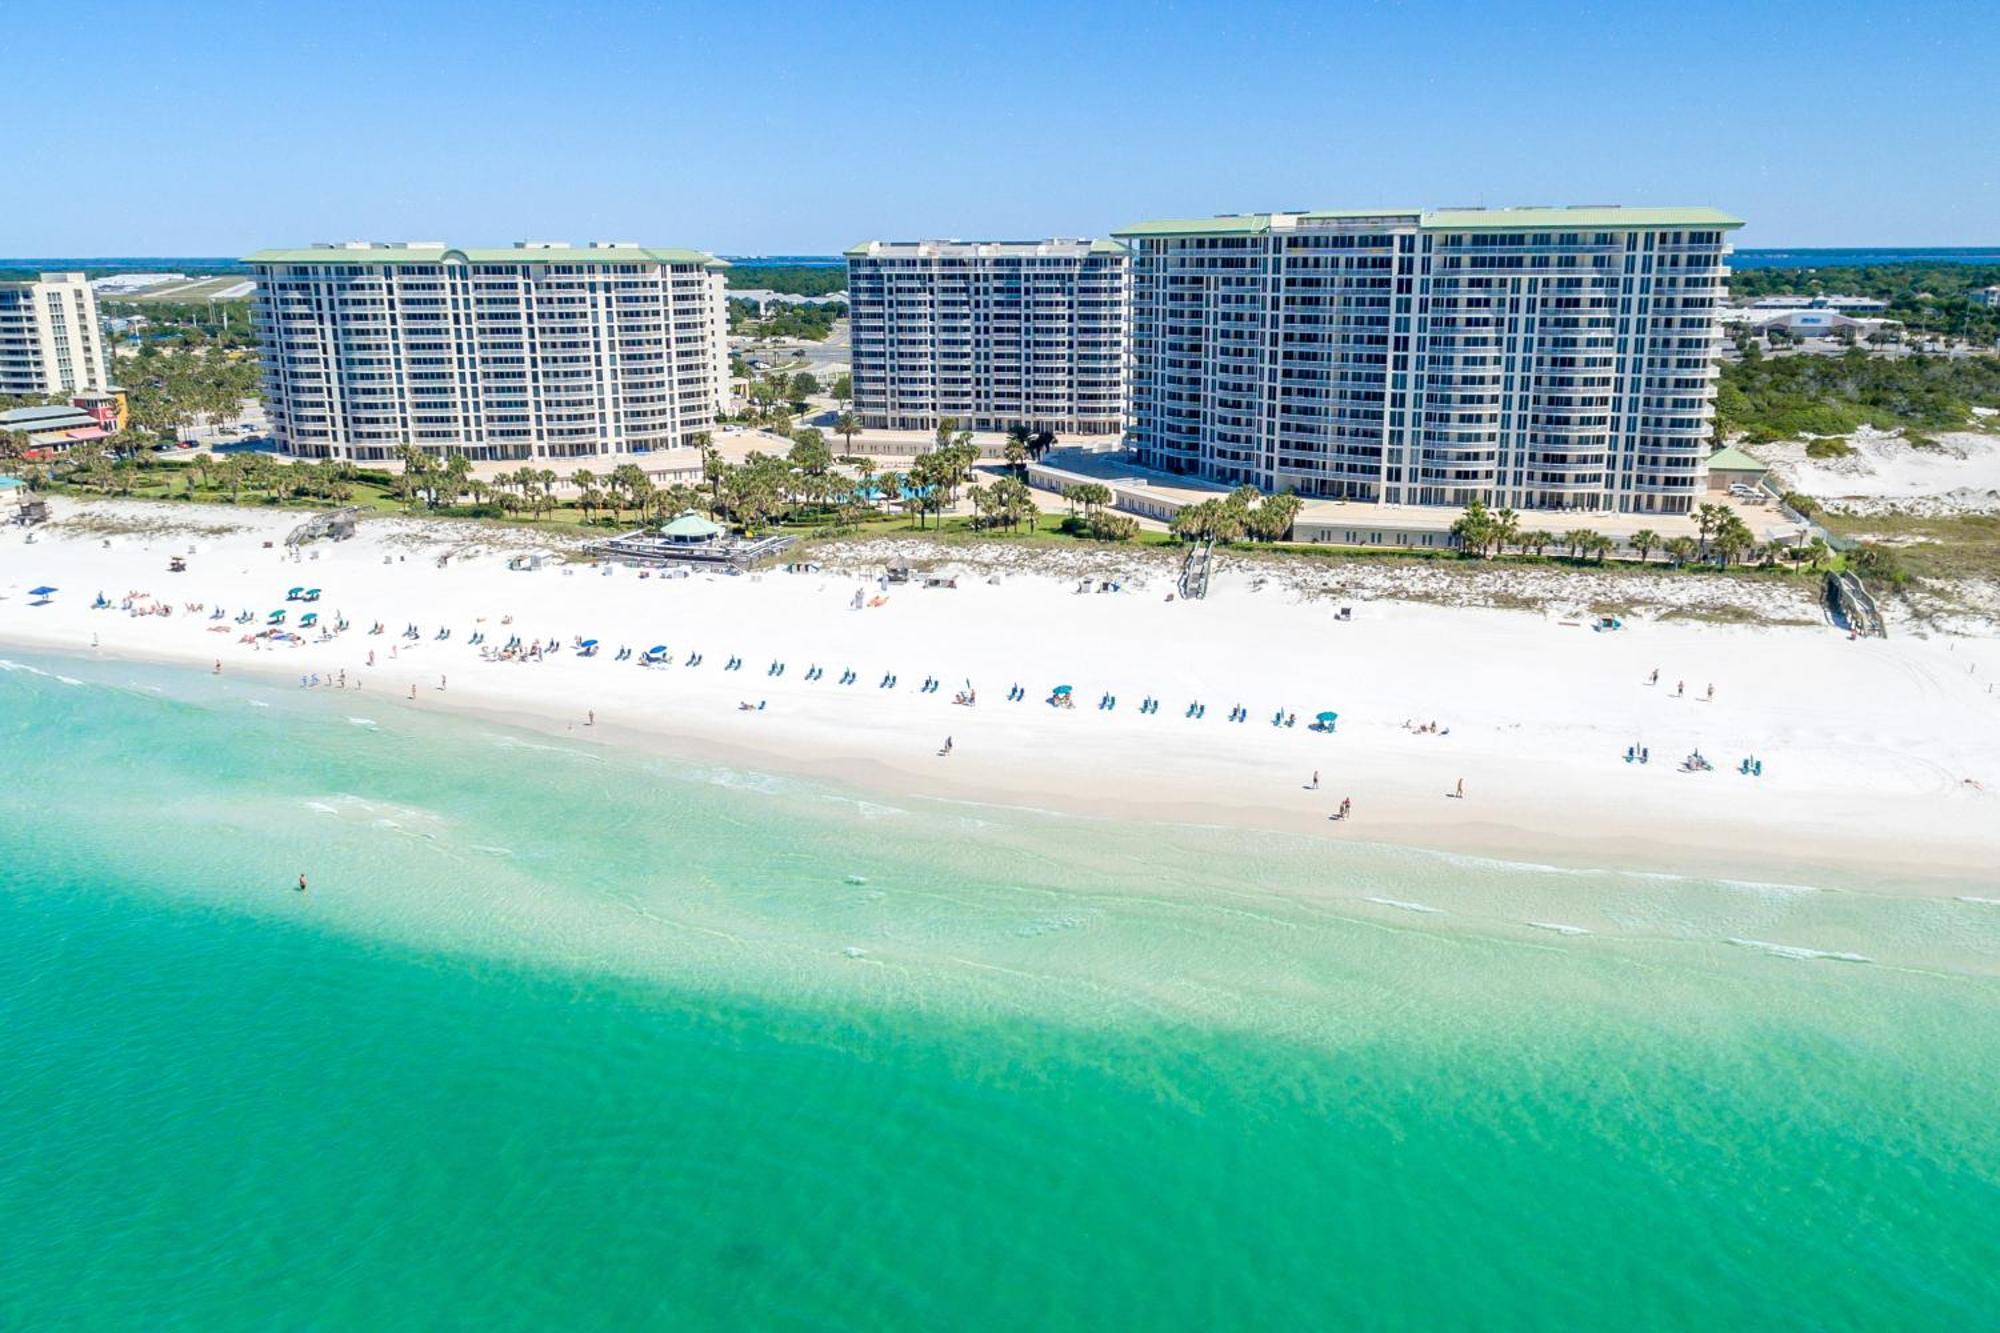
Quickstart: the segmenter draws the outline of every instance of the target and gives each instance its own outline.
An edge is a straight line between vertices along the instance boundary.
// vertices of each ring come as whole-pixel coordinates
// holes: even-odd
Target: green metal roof
[[[708,539],[719,535],[723,530],[720,525],[688,510],[659,529],[663,537],[687,539]]]
[[[1769,470],[1767,465],[1736,446],[1725,446],[1711,454],[1707,460],[1707,466],[1710,471],[1732,471],[1762,473]]]
[[[1172,219],[1138,223],[1112,230],[1111,235],[1119,237],[1146,237],[1192,235],[1214,236],[1263,234],[1269,227],[1270,214],[1241,214],[1202,219]]]
[[[1129,254],[1129,248],[1114,240],[1097,238],[1090,243],[1088,252],[1094,254]],[[880,244],[899,244],[894,242],[879,242],[870,240],[858,243],[843,252],[844,258],[867,258],[871,256],[871,247]],[[981,245],[1008,245],[1023,246],[1044,244],[1036,241],[1012,242],[971,241],[955,243],[972,246]]]
[[[1409,218],[1425,231],[1505,230],[1543,228],[1650,229],[1692,227],[1736,228],[1744,225],[1740,219],[1707,207],[1579,207],[1575,208],[1326,210],[1287,215],[1307,220],[1359,220],[1373,218]],[[1270,231],[1271,213],[1223,215],[1205,219],[1173,219],[1138,223],[1111,230],[1115,237],[1236,236],[1262,235]]]
[[[574,248],[443,248],[375,247],[356,249],[336,247],[262,250],[244,257],[243,262],[253,264],[312,264],[397,265],[442,263],[448,256],[471,264],[610,264],[632,262],[672,264],[697,264],[712,268],[728,268],[727,262],[697,250],[646,247]]]
[[[1523,228],[1667,228],[1700,227],[1735,228],[1743,225],[1742,220],[1710,207],[1614,207],[1456,209],[1434,210],[1423,214],[1423,228],[1430,231],[1449,230],[1511,230]]]

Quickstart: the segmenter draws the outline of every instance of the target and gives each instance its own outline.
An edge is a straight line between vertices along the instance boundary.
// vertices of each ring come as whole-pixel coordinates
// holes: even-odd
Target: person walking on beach
[[[1658,668],[1656,666],[1650,674],[1648,682],[1649,686],[1657,685],[1659,674]]]
[[[1457,781],[1455,793],[1454,794],[1456,798],[1463,799],[1465,794],[1464,785],[1464,780],[1461,776]]]
[[[1715,688],[1712,682],[1708,684],[1706,692],[1706,700],[1712,702],[1715,695]]]
[[[441,673],[439,684],[437,688],[441,692],[446,689],[446,677]]]
[[[1320,788],[1320,774],[1318,770],[1313,771],[1309,790],[1317,790]]]
[[[1684,680],[1677,682],[1676,697],[1680,697],[1684,696],[1685,686]]]
[[[595,717],[594,716],[594,710],[587,710],[587,726],[594,726]]]

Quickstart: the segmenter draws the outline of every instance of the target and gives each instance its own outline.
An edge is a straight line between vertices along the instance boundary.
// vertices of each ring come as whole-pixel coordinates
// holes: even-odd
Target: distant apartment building
[[[43,273],[38,280],[0,283],[0,395],[68,395],[109,390],[110,383],[94,293],[82,273]]]
[[[392,459],[406,442],[437,455],[462,454],[474,460],[588,460],[690,446],[726,406],[728,375],[724,263],[705,253],[599,241],[586,247],[526,242],[502,249],[456,249],[440,243],[356,243],[259,252],[246,258],[258,279],[252,314],[261,345],[263,393],[274,436],[283,450],[297,456],[374,462]]]
[[[1473,500],[1516,508],[1687,513],[1703,494],[1719,362],[1728,233],[1741,222],[1712,209],[1585,207],[1268,213],[1140,224],[1112,233],[1132,252],[1132,344],[1128,437],[1143,463],[1171,472],[1313,497],[1459,507]]]
[[[949,418],[965,429],[994,431],[1018,424],[1063,435],[1115,435],[1122,427],[1128,298],[1127,256],[1123,247],[1108,241],[1054,239],[1034,242],[868,242],[846,252],[855,413],[869,429],[932,430]]]
[[[2000,307],[2000,284],[1977,289],[1971,293],[1971,299],[1974,303],[1989,307]]]

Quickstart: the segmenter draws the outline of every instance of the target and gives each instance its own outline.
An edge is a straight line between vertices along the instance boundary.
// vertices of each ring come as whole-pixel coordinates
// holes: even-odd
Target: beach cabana
[[[1766,465],[1737,446],[1725,446],[1710,455],[1707,461],[1708,487],[1711,491],[1728,491],[1731,486],[1745,486],[1753,488],[1760,486],[1768,472]]]
[[[1332,732],[1336,730],[1338,714],[1332,711],[1323,711],[1317,714],[1312,729],[1317,731]]]
[[[286,594],[286,601],[295,601],[300,600],[305,590],[302,586],[290,588]]]
[[[310,588],[305,591],[302,600],[308,602],[315,602],[321,598],[321,589],[317,588]]]
[[[717,540],[723,533],[722,526],[691,511],[686,511],[658,530],[660,538],[671,543],[691,545],[704,544]]]

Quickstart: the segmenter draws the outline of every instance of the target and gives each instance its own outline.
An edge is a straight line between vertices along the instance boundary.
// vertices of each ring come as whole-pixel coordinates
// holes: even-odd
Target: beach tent
[[[290,588],[286,594],[287,601],[297,600],[301,597],[305,590],[302,586]]]

